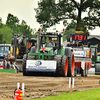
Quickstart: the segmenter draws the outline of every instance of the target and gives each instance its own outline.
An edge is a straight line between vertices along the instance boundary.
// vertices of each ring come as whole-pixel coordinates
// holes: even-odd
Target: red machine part
[[[86,67],[88,67],[89,70],[92,66],[92,62],[84,61],[84,67],[88,68]],[[78,68],[80,68],[82,61],[75,61],[75,66]]]
[[[0,65],[0,69],[5,69],[5,67],[4,65]],[[7,69],[8,69],[8,65],[6,68]]]
[[[85,66],[87,70],[88,67],[89,70],[92,66],[92,61],[84,61],[84,68]],[[82,61],[75,61],[75,66],[78,68],[83,67],[81,66],[82,62]],[[91,59],[91,48],[89,52],[89,57],[85,57],[88,59]]]
[[[15,93],[15,100],[22,100],[22,91],[20,90],[16,90]]]

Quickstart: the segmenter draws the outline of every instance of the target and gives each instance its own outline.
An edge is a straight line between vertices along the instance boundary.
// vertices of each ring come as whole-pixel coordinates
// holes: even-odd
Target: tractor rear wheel
[[[56,72],[56,76],[59,76],[61,73],[60,68],[61,70],[61,60],[62,56],[60,55],[55,55],[54,58],[55,61],[57,61]]]
[[[22,68],[23,66],[23,76],[27,76],[26,67],[26,63],[27,55],[26,53],[23,57]]]
[[[62,58],[62,76],[65,77],[67,76],[68,68],[68,60],[66,55],[65,54]]]
[[[68,57],[68,75],[67,76],[69,77],[74,76],[74,71],[75,67],[74,60],[74,55],[71,51],[70,57]]]

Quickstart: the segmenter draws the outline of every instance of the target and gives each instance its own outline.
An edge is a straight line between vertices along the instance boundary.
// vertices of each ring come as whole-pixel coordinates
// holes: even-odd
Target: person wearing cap
[[[67,47],[72,47],[72,41],[70,41],[67,45]]]
[[[82,45],[80,45],[78,40],[77,39],[75,46],[76,47],[80,47]]]

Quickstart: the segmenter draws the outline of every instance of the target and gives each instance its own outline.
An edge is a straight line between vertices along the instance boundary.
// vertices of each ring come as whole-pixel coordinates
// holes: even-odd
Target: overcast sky
[[[40,0],[0,0],[0,16],[2,19],[3,23],[5,23],[7,18],[8,13],[10,13],[14,15],[15,16],[17,16],[20,21],[25,20],[30,27],[34,29],[34,28],[38,29],[40,26],[38,22],[36,22],[35,14],[36,14],[34,10],[34,8],[37,8],[38,6],[38,1]],[[59,24],[53,27],[57,27],[55,28],[60,31],[61,30],[62,30],[64,26],[62,24],[62,22],[59,26]],[[95,30],[90,33],[95,35],[97,34],[100,34],[100,29],[99,28]]]

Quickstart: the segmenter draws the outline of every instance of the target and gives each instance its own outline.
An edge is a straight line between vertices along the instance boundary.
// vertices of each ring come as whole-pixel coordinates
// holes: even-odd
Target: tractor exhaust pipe
[[[37,52],[39,52],[39,38],[40,32],[40,28],[38,29],[37,40]]]

